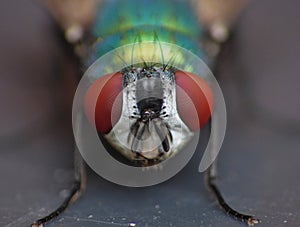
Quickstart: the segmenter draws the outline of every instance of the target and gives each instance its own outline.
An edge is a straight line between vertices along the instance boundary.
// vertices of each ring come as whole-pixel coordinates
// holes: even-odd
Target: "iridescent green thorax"
[[[175,44],[191,51],[200,57],[205,58],[204,54],[199,45],[199,40],[201,36],[201,28],[193,11],[188,1],[180,0],[109,0],[100,5],[93,28],[93,35],[98,38],[95,48],[94,57],[98,58],[109,51],[118,47],[128,44],[145,42],[150,41],[157,41]]]

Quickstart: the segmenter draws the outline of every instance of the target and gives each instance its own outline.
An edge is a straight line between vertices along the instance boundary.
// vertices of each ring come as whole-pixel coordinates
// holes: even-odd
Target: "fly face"
[[[109,143],[124,156],[131,161],[138,165],[146,166],[153,165],[165,160],[173,155],[192,138],[193,132],[187,127],[178,114],[176,102],[176,88],[175,75],[173,70],[166,70],[161,67],[151,66],[153,67],[133,68],[122,70],[122,112],[120,118],[109,133],[104,136]]]

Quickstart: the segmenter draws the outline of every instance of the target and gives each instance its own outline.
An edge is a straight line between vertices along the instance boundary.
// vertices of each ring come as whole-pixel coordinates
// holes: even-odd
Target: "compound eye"
[[[180,71],[175,71],[175,77],[176,83],[181,89],[176,89],[176,96],[177,108],[179,115],[183,121],[192,131],[196,131],[202,127],[209,119],[211,115],[211,111],[213,107],[213,93],[211,89],[207,83],[203,79],[196,75],[191,73]],[[196,108],[198,119],[196,119],[194,113]]]
[[[122,74],[118,72],[105,75],[96,80],[88,89],[85,96],[84,105],[86,115],[89,121],[93,124],[95,124],[96,128],[99,133],[106,134],[112,129],[115,124],[119,119],[121,115],[122,109]]]

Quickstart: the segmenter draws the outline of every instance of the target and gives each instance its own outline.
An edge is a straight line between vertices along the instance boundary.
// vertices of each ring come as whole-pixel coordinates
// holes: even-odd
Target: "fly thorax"
[[[193,134],[180,118],[177,111],[176,98],[176,84],[173,70],[166,70],[162,67],[153,67],[135,68],[131,68],[123,71],[123,87],[122,94],[123,100],[122,113],[120,118],[113,128],[105,137],[110,143],[115,148],[131,161],[140,161],[151,160],[157,162],[164,160],[177,152],[192,138]]]

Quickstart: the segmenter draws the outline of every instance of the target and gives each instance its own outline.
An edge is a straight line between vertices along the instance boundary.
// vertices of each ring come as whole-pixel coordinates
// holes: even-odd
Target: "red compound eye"
[[[211,115],[210,107],[213,108],[213,94],[211,89],[207,83],[203,79],[196,75],[189,73],[181,71],[176,71],[175,76],[176,84],[182,89],[177,89],[176,95],[177,107],[178,112],[181,118],[184,122],[191,130],[195,131],[199,129],[208,121]],[[195,108],[197,113],[198,119],[195,116]]]
[[[113,74],[108,74],[96,80],[88,89],[86,94],[84,103],[85,109],[86,114],[88,119],[91,123],[96,125],[97,131],[103,134],[105,134],[109,132],[120,117],[122,109],[122,74],[120,73],[111,73]]]

